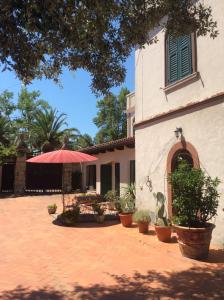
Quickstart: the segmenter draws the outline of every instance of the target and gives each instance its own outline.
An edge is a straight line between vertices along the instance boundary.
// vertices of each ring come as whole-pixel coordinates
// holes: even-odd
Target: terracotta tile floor
[[[83,300],[136,299],[224,299],[224,250],[212,249],[208,262],[198,262],[181,257],[177,243],[173,242],[168,244],[158,242],[152,229],[148,235],[140,235],[135,227],[127,229],[116,223],[111,222],[103,225],[91,224],[83,224],[73,228],[57,226],[52,223],[54,218],[48,215],[46,206],[54,202],[61,206],[60,196],[35,196],[31,197],[10,198],[0,199],[0,299],[14,300],[19,299],[25,300],[30,299],[79,299]]]

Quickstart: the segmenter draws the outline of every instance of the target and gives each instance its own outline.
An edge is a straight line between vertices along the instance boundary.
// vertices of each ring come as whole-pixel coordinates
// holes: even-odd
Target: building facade
[[[171,188],[167,180],[168,175],[172,170],[178,155],[186,156],[195,167],[200,167],[213,177],[218,177],[222,182],[218,188],[221,195],[218,211],[218,215],[215,220],[216,228],[213,235],[213,243],[224,244],[224,156],[223,152],[224,146],[224,58],[223,54],[224,46],[224,2],[217,0],[204,0],[205,4],[211,5],[213,10],[213,17],[218,22],[219,36],[213,40],[209,37],[197,37],[194,33],[174,39],[166,34],[161,27],[150,33],[151,36],[157,35],[159,41],[152,45],[146,45],[144,49],[137,49],[135,53],[135,120],[136,182],[137,206],[147,208],[155,212],[156,204],[153,192],[163,192],[167,199],[167,208],[170,217],[172,213],[172,197]]]
[[[133,128],[135,117],[135,102],[134,93],[132,93],[127,96],[127,137],[122,139],[116,140],[86,148],[80,151],[96,156],[98,160],[95,162],[83,165],[82,170],[82,185],[84,190],[96,191],[96,193],[104,195],[110,190],[115,190],[121,195],[127,185],[131,183],[135,182],[135,141]]]

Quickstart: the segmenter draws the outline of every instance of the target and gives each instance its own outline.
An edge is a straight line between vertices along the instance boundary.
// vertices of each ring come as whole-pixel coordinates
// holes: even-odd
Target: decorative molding
[[[161,122],[165,120],[165,119],[169,117],[173,117],[177,114],[182,113],[186,113],[191,110],[193,109],[197,109],[204,106],[208,105],[212,105],[212,104],[221,100],[221,102],[224,102],[224,92],[220,92],[212,96],[200,101],[194,102],[192,102],[184,106],[179,107],[175,109],[170,110],[167,112],[162,113],[154,116],[152,117],[136,123],[134,126],[135,130],[136,129],[142,126],[146,125],[150,126],[152,123],[157,122]]]

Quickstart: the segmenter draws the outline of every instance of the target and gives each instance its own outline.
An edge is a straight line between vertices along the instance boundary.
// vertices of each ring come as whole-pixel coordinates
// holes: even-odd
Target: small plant
[[[100,216],[104,215],[105,209],[98,203],[94,203],[92,206],[95,213]]]
[[[57,205],[55,203],[47,206],[49,207],[47,208],[54,209],[56,210],[57,209]]]
[[[220,182],[218,178],[213,179],[209,176],[207,176],[203,170],[199,169],[192,168],[186,161],[181,161],[178,166],[178,168],[174,171],[170,177],[170,183],[172,184],[173,198],[173,205],[175,212],[175,223],[182,226],[191,227],[206,227],[206,223],[212,219],[217,213],[219,194],[217,188]]]
[[[80,208],[79,205],[74,205],[72,209],[67,211],[63,212],[60,217],[61,217],[62,221],[67,225],[71,225],[75,224],[78,220],[80,212]]]
[[[116,191],[114,190],[110,190],[105,194],[104,198],[109,202],[116,203],[114,202],[118,201],[118,196]]]
[[[167,213],[165,207],[166,198],[165,197],[163,193],[159,192],[153,194],[157,202],[156,203],[157,208],[156,213],[156,218],[155,225],[158,226],[163,226],[161,227],[169,226],[171,225],[169,219],[167,217]]]
[[[124,196],[126,197],[130,197],[134,199],[134,201],[136,197],[136,193],[135,184],[132,183],[130,184],[126,187],[124,189]]]
[[[135,209],[135,199],[130,195],[126,195],[122,197],[120,197],[119,202],[118,204],[117,202],[118,210],[118,211],[126,214],[131,213],[133,213]]]
[[[48,205],[47,209],[48,207],[48,213],[51,214],[55,214],[57,209],[57,205],[55,204],[50,204],[52,205]]]
[[[147,210],[138,210],[134,213],[133,218],[133,220],[137,223],[150,223],[151,221],[150,212]]]

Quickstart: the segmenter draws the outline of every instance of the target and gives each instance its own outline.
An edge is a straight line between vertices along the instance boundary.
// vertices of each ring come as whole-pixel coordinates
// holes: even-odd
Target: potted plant
[[[167,217],[167,213],[165,208],[165,204],[166,200],[164,194],[160,192],[156,193],[154,193],[154,196],[157,202],[156,204],[157,206],[156,216],[155,229],[157,236],[158,240],[164,242],[169,242],[171,238],[171,224],[168,218]]]
[[[99,223],[103,223],[104,221],[105,216],[104,213],[105,209],[98,203],[94,203],[92,206],[94,211],[94,213],[97,213],[94,215],[97,222]]]
[[[48,205],[47,209],[48,207],[48,213],[51,214],[55,214],[57,209],[57,205],[55,204],[50,204],[52,205]]]
[[[134,199],[130,195],[126,195],[122,197],[120,197],[119,202],[119,206],[118,211],[119,209],[119,214],[120,220],[123,226],[126,227],[130,227],[132,224],[132,216],[134,212],[135,205],[134,204]]]
[[[209,248],[213,230],[215,225],[209,222],[213,217],[217,215],[218,201],[219,195],[217,188],[220,182],[218,178],[213,179],[202,170],[193,168],[185,161],[181,161],[175,171],[170,175],[170,183],[172,184],[173,200],[173,206],[175,213],[174,223],[175,223],[174,227],[178,237],[179,246],[183,256],[196,259],[203,259],[207,257],[209,252]]]
[[[106,200],[107,202],[108,200],[108,209],[113,210],[115,210],[116,206],[115,205],[118,200],[118,196],[116,191],[115,190],[111,190],[107,192],[104,197]]]
[[[151,221],[150,214],[151,213],[147,210],[145,210],[141,209],[143,210],[138,210],[134,213],[133,217],[133,221],[137,223],[138,224],[139,232],[142,233],[147,233],[148,231],[148,227]]]
[[[80,208],[79,205],[74,205],[73,208],[64,212],[60,215],[60,218],[63,224],[67,226],[71,226],[75,224],[78,220],[80,212]]]

